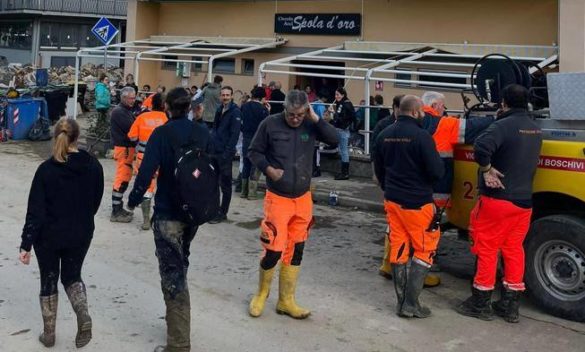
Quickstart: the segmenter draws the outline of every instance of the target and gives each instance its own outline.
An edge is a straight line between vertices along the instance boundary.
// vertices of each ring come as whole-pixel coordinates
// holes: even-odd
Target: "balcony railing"
[[[122,16],[127,16],[127,0],[0,0],[0,13],[4,12],[35,11],[71,14],[76,14]]]

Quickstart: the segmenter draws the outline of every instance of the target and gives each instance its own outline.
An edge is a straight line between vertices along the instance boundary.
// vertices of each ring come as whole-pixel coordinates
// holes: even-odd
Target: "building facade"
[[[170,1],[161,0],[145,1],[129,0],[128,5],[128,17],[127,40],[145,39],[154,36],[190,36],[260,38],[284,37],[287,43],[274,49],[248,53],[217,62],[213,72],[224,75],[225,83],[247,92],[258,80],[258,67],[264,62],[319,49],[341,45],[348,41],[365,42],[390,42],[468,44],[558,46],[562,24],[559,15],[568,11],[574,18],[579,16],[562,8],[570,5],[579,9],[582,18],[585,11],[579,7],[580,0],[502,0],[480,1],[446,0],[347,0],[325,1],[321,0],[259,1]],[[174,63],[146,62],[140,64],[140,84],[173,86],[186,82],[176,75]],[[344,28],[343,20],[338,30],[328,31],[326,22],[319,25],[317,17],[329,19],[328,14],[335,16],[350,15],[359,22],[359,28]],[[318,84],[314,79],[284,74],[266,74],[265,81],[281,80],[285,91],[297,85]],[[394,94],[419,93],[421,87],[411,87],[398,84],[371,87],[372,92],[383,95],[387,102]],[[188,84],[202,85],[207,79],[205,64],[192,69]],[[358,101],[363,98],[363,84],[344,81],[352,100]],[[445,89],[450,107],[461,106],[461,100],[458,93]],[[305,21],[286,24],[286,17],[303,15]]]
[[[125,23],[127,8],[127,1],[123,0],[0,0],[0,54],[9,63],[33,64],[44,68],[48,67],[71,66],[75,65],[75,52],[81,48],[98,46],[101,44],[90,31],[98,19],[103,16],[107,17],[122,31],[116,40],[121,40],[125,32]]]

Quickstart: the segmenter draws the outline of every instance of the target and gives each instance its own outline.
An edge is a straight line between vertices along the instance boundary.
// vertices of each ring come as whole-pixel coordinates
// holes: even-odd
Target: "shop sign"
[[[288,34],[317,35],[336,35],[359,36],[361,33],[361,15],[358,13],[349,13],[345,14],[275,14],[275,33]]]

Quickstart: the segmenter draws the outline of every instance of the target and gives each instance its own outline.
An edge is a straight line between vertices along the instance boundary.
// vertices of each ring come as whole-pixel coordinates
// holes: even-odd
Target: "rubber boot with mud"
[[[157,352],[191,352],[190,337],[190,327],[191,323],[190,308],[190,298],[188,289],[186,287],[182,292],[178,293],[173,299],[169,293],[163,293],[166,307],[166,314],[165,318],[167,325],[167,344],[164,346],[157,346],[154,351]]]
[[[239,173],[237,178],[234,181],[235,187],[234,191],[238,193],[241,192],[242,192],[242,175],[243,174]]]
[[[493,313],[491,304],[491,300],[492,290],[480,290],[472,286],[472,296],[471,296],[459,305],[456,307],[456,311],[460,314],[471,317],[477,318],[481,320],[489,321],[493,320]]]
[[[431,314],[431,310],[427,307],[421,305],[419,301],[419,297],[423,289],[425,277],[431,267],[419,262],[417,259],[413,259],[411,263],[407,277],[407,281],[406,286],[403,305],[401,310],[398,315],[402,317],[413,318],[411,317],[422,318],[428,318]]]
[[[394,264],[392,267],[392,271],[394,278],[394,283],[397,300],[396,311],[397,315],[402,311],[402,307],[404,302],[406,286],[407,284],[407,264]]]
[[[268,298],[274,273],[276,269],[274,268],[265,270],[260,267],[259,272],[259,283],[258,292],[254,296],[251,301],[249,307],[249,315],[253,317],[259,317],[263,312],[266,300]]]
[[[56,324],[58,301],[58,294],[54,294],[49,296],[40,296],[40,302],[41,310],[43,321],[43,331],[39,337],[39,341],[47,348],[55,346],[56,334]]]
[[[310,311],[297,305],[295,298],[295,294],[297,282],[300,270],[300,266],[286,265],[281,265],[280,269],[279,286],[279,297],[276,309],[277,314],[286,315],[296,319],[305,319],[310,315]]]
[[[424,287],[429,288],[439,286],[441,282],[440,276],[435,274],[427,274],[424,280]]]
[[[384,247],[384,255],[381,266],[380,265],[379,271],[379,275],[380,275],[389,280],[393,279],[392,278],[392,266],[389,261],[389,256],[390,246],[388,238],[388,236],[385,236]]]
[[[132,221],[133,217],[133,213],[128,211],[123,208],[123,204],[112,205],[112,213],[110,219],[111,222],[128,223]]]
[[[341,172],[334,177],[335,180],[348,180],[349,178],[349,162],[341,162]]]
[[[249,183],[249,189],[248,200],[257,200],[258,198],[258,191],[257,193],[258,187],[258,181],[256,180],[250,180]]]
[[[151,199],[149,198],[144,198],[144,199],[141,204],[141,208],[143,217],[143,223],[141,227],[142,230],[150,230],[151,226],[150,224],[151,220],[150,216],[151,210]]]
[[[507,289],[503,287],[501,293],[501,297],[499,301],[492,303],[492,308],[494,313],[503,318],[506,322],[513,323],[519,323],[519,300],[522,293],[521,291],[516,291]]]
[[[247,197],[248,199],[249,191],[249,179],[246,179],[242,178],[241,183],[241,191],[240,198],[246,199]]]
[[[75,339],[76,347],[79,348],[83,347],[89,343],[92,337],[92,320],[89,314],[88,307],[86,288],[83,282],[75,282],[65,289],[77,318],[77,324],[78,328],[76,337]]]

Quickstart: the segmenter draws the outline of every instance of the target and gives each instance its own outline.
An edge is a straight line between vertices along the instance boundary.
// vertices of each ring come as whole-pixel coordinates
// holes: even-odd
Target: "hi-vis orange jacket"
[[[493,117],[474,117],[467,119],[462,119],[450,116],[442,116],[430,106],[424,106],[425,116],[422,121],[423,127],[432,135],[439,153],[445,165],[445,176],[433,186],[434,193],[433,198],[437,206],[442,207],[449,206],[454,174],[454,166],[453,155],[454,149],[457,144],[473,144],[474,140],[496,119]]]
[[[146,145],[154,129],[166,123],[168,119],[165,113],[160,111],[150,111],[141,114],[137,117],[130,129],[128,136],[132,141],[138,141],[136,148],[136,153],[142,153],[145,151]]]

